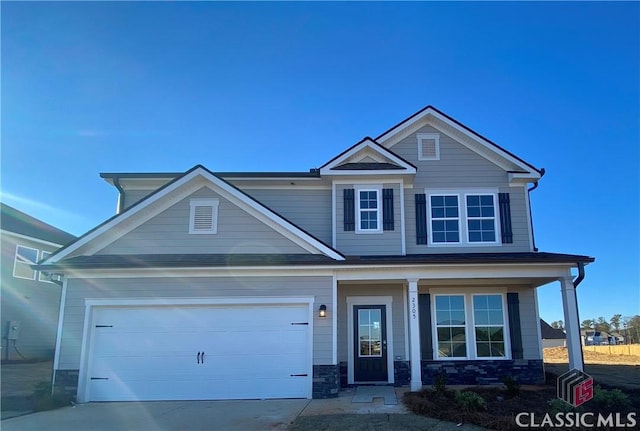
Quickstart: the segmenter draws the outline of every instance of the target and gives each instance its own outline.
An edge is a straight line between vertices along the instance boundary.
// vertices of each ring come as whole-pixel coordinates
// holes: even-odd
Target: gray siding
[[[124,200],[124,208],[120,209],[122,211],[136,203],[145,197],[153,193],[156,190],[126,190]]]
[[[2,359],[18,360],[22,359],[11,343],[7,346],[7,334],[9,321],[18,321],[20,325],[19,335],[15,343],[17,350],[27,359],[53,358],[60,303],[60,297],[61,289],[59,285],[38,280],[40,274],[36,274],[36,280],[13,277],[13,273],[16,249],[16,245],[28,247],[41,251],[54,252],[57,247],[24,238],[19,238],[3,232],[1,236],[2,265],[1,270],[1,305]]]
[[[261,203],[330,246],[332,240],[331,225],[331,189],[282,189],[247,189],[243,191]]]
[[[400,284],[369,284],[357,285],[339,284],[338,289],[337,343],[338,362],[346,362],[348,359],[348,321],[347,296],[389,296],[393,297],[392,308],[393,346],[393,357],[402,356],[403,360],[409,360],[405,356],[406,351],[405,344],[406,312],[403,297],[403,290],[407,289]]]
[[[407,254],[474,252],[513,252],[530,251],[528,216],[526,206],[527,193],[525,187],[509,187],[507,172],[478,154],[470,150],[450,137],[429,126],[425,126],[393,146],[390,150],[419,167],[412,188],[405,191],[405,209]],[[415,202],[414,194],[425,193],[425,189],[473,189],[490,188],[510,193],[513,237],[513,243],[496,246],[472,246],[432,247],[416,244]],[[417,133],[440,133],[440,160],[424,161],[418,160],[418,152]]]
[[[198,253],[240,254],[245,253],[284,254],[309,253],[305,250],[208,188],[203,188],[149,220],[101,250],[98,254],[134,254],[149,253],[153,254]],[[188,201],[192,198],[219,198],[217,234],[189,234],[189,226],[190,206]]]
[[[336,185],[336,248],[345,255],[398,255],[402,253],[401,242],[401,224],[400,195],[399,184],[384,184],[382,179],[380,183],[385,188],[392,188],[394,191],[394,231],[383,231],[379,233],[359,233],[356,231],[344,231],[344,209],[343,190],[347,188],[355,188],[359,184],[342,184]],[[357,194],[356,194],[355,210],[358,211]],[[382,212],[382,197],[380,197],[380,207]]]
[[[79,369],[85,311],[85,298],[195,298],[293,296],[315,296],[314,310],[325,303],[331,316],[332,290],[332,277],[250,277],[236,276],[238,277],[188,278],[121,278],[99,279],[72,279],[68,281],[67,295],[58,369]],[[320,319],[314,312],[313,333],[313,365],[332,364],[332,329],[331,318]]]

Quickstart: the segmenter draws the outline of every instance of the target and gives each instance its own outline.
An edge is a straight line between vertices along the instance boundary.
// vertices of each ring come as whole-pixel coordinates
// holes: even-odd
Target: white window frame
[[[507,327],[508,323],[506,295],[501,293],[490,293],[476,293],[470,294],[470,301],[472,317],[471,327],[474,340],[473,351],[475,358],[491,360],[496,359],[506,359],[510,352],[510,345],[507,351],[507,347],[509,344]],[[477,341],[475,337],[475,330],[477,326],[488,327],[502,327],[503,331],[505,355],[504,357],[486,356],[478,356],[477,351]],[[475,311],[473,308],[473,298],[477,296],[501,296],[502,314],[502,325],[488,324],[477,325],[475,321]]]
[[[510,331],[507,310],[506,291],[499,289],[473,289],[471,292],[467,291],[444,289],[430,289],[430,293],[432,297],[431,306],[432,347],[434,354],[434,360],[443,361],[468,360],[511,360]],[[505,352],[505,357],[481,357],[477,355],[477,350],[475,332],[476,327],[473,306],[473,296],[501,295],[503,318],[503,325]],[[467,357],[439,357],[438,352],[437,325],[436,308],[436,296],[454,296],[456,295],[464,297],[465,314],[465,336]]]
[[[365,186],[355,187],[355,195],[356,203],[355,201],[356,213],[356,233],[365,234],[375,234],[383,232],[382,225],[382,186],[374,185],[376,186]],[[377,227],[376,229],[361,229],[361,219],[362,211],[372,211],[374,210],[361,208],[360,192],[375,192],[376,194],[377,208],[375,209],[376,213]]]
[[[418,147],[418,160],[422,161],[431,160],[440,160],[440,133],[417,133]],[[435,157],[423,157],[423,140],[435,140]]]
[[[47,277],[43,275],[45,274],[41,271],[39,271],[38,276],[38,280],[41,282],[50,283],[54,283]],[[41,250],[40,253],[40,257],[39,261],[42,261],[46,258],[52,254],[52,252],[44,251],[46,250]]]
[[[189,234],[217,234],[218,215],[219,205],[219,200],[211,198],[200,198],[196,199],[190,199]],[[212,208],[212,225],[210,229],[195,229],[195,208],[198,207],[207,207],[207,206]]]
[[[498,191],[494,189],[467,189],[463,190],[457,189],[425,189],[425,193],[427,202],[427,216],[428,246],[432,247],[487,246],[498,246],[502,245],[501,238],[498,199]],[[433,242],[433,234],[431,198],[433,196],[454,196],[458,196],[458,220],[459,242]],[[495,240],[491,242],[487,241],[483,242],[469,242],[468,220],[478,219],[476,217],[469,219],[467,211],[467,196],[480,196],[483,195],[493,195],[494,217],[494,224]],[[437,220],[447,220],[438,218]]]
[[[465,294],[458,292],[452,292],[450,293],[443,293],[434,295],[432,307],[433,325],[434,359],[443,360],[454,360],[469,359],[469,351],[468,306],[466,296]],[[464,325],[438,325],[437,321],[436,298],[443,296],[462,296],[464,309],[465,323]],[[465,337],[465,344],[467,355],[462,357],[446,356],[439,356],[438,341],[438,327],[447,328],[457,328],[464,327]]]
[[[33,275],[31,278],[18,275],[16,275],[16,269],[18,266],[18,264],[23,265],[29,265],[24,262],[18,262],[18,252],[20,248],[36,251],[36,262],[31,262],[36,265],[38,258],[39,254],[39,250],[35,248],[17,244],[15,251],[14,260],[13,277],[22,279],[31,280],[36,280],[38,272],[36,270],[30,269],[33,271]]]

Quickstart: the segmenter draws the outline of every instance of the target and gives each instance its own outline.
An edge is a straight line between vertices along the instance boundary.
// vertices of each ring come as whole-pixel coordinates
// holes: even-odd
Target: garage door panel
[[[233,399],[306,397],[310,394],[311,376],[311,360],[309,348],[310,334],[308,305],[263,305],[253,304],[244,306],[142,307],[100,308],[95,310],[90,366],[88,387],[90,400],[100,401],[113,400],[148,400]],[[198,352],[205,352],[203,362],[197,356]]]

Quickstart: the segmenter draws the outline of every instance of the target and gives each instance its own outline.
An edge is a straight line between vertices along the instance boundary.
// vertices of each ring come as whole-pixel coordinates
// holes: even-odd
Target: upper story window
[[[38,277],[39,281],[44,282],[51,282],[48,275],[46,275],[42,272],[40,272]],[[40,253],[40,261],[42,261],[47,258],[51,255],[51,253],[43,250]]]
[[[439,141],[440,135],[437,133],[417,133],[418,147],[418,160],[440,160],[440,145]]]
[[[376,188],[377,189],[357,189],[357,232],[381,232],[381,211],[380,198],[381,190]]]
[[[13,275],[14,277],[35,280],[36,278],[36,271],[30,267],[38,262],[38,250],[33,248],[17,245],[16,250]]]
[[[497,234],[498,224],[496,205],[497,201],[495,193],[479,193],[471,192],[463,194],[453,192],[449,193],[430,193],[428,201],[429,207],[427,212],[431,230],[430,243],[434,245],[479,244],[498,244]]]
[[[217,234],[217,229],[218,209],[219,203],[218,199],[190,199],[190,209],[189,232],[191,234]]]

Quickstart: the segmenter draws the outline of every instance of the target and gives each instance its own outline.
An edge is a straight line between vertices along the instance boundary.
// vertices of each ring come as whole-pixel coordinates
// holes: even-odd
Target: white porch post
[[[409,305],[409,322],[410,344],[411,379],[411,391],[419,391],[422,387],[421,364],[419,321],[418,292],[418,279],[408,279]]]
[[[580,324],[578,314],[578,306],[572,277],[565,277],[560,280],[565,322],[566,336],[566,341],[568,350],[569,362],[569,369],[577,369],[583,372],[583,360],[580,331]]]

